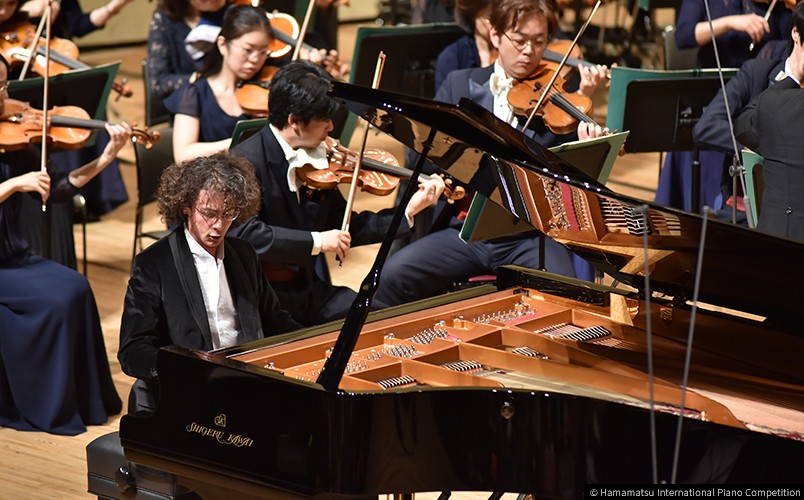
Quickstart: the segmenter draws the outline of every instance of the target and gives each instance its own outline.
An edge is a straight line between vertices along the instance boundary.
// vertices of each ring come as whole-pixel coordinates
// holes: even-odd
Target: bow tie
[[[288,172],[288,181],[291,192],[296,192],[301,184],[296,174],[295,170],[306,165],[310,165],[319,170],[325,169],[329,168],[329,163],[323,143],[318,148],[310,149],[306,149],[302,148],[295,150],[290,154],[285,157],[289,163]]]
[[[492,93],[495,97],[498,97],[512,88],[513,82],[513,78],[507,78],[496,73],[492,73],[489,80],[489,86]]]

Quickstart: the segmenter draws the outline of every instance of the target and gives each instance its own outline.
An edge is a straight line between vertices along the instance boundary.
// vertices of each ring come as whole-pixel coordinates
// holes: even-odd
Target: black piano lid
[[[627,207],[649,206],[650,217],[679,224],[680,235],[649,237],[651,265],[650,288],[681,300],[692,300],[703,217],[612,192],[548,150],[502,122],[490,112],[466,99],[455,105],[333,81],[331,94],[348,108],[415,151],[421,152],[423,142],[435,128],[435,133],[428,159],[460,181],[471,185],[496,202],[522,196],[520,190],[529,191],[527,186],[503,185],[509,192],[501,193],[501,180],[509,178],[500,163],[507,164],[520,179],[527,177],[530,184],[535,179],[546,178],[588,192],[599,200],[612,200]],[[804,280],[804,244],[735,225],[709,219],[708,223],[698,299],[706,303],[759,315],[776,328],[802,334],[804,293],[798,287]],[[556,235],[551,229],[547,236],[560,236],[560,242],[611,276],[640,290],[644,289],[642,237],[635,235],[626,247],[606,243],[592,246],[570,241],[566,234]],[[484,162],[497,168],[492,175],[497,181],[496,187],[476,185],[473,179],[484,153],[503,162]],[[512,203],[507,208],[524,221],[533,214],[523,213],[521,205]],[[618,241],[628,239],[628,235],[620,235]]]

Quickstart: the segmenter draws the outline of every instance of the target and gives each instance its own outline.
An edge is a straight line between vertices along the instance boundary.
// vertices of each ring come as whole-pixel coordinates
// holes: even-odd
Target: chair
[[[164,105],[162,96],[156,95],[150,85],[150,81],[148,69],[147,59],[143,59],[142,64],[142,70],[144,87],[145,107],[145,123],[146,127],[151,127],[158,124],[170,122],[170,114]]]
[[[746,193],[749,199],[754,223],[756,223],[760,214],[760,207],[762,200],[762,194],[764,183],[763,174],[764,158],[758,154],[747,150],[742,151],[743,166],[745,170]]]
[[[142,231],[143,208],[155,201],[155,196],[161,174],[164,169],[173,162],[172,139],[172,128],[160,129],[161,139],[149,149],[139,142],[135,143],[136,174],[137,180],[137,204],[135,214],[135,231],[132,258],[132,262],[138,251],[142,251],[142,237],[158,240],[169,232],[165,230],[146,232]]]
[[[693,69],[697,68],[698,48],[680,49],[676,46],[674,26],[667,26],[662,33],[664,60],[664,66],[665,70],[676,70]]]
[[[241,120],[237,122],[233,131],[230,147],[231,149],[241,142],[242,142],[258,132],[264,127],[267,122],[267,118],[256,118],[258,119]]]

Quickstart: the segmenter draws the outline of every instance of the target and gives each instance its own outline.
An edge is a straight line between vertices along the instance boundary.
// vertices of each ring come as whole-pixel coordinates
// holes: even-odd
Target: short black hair
[[[339,104],[326,93],[329,92],[331,77],[324,69],[307,61],[298,60],[289,63],[280,69],[271,80],[268,105],[269,113],[268,120],[270,124],[279,129],[283,129],[287,126],[289,115],[293,115],[304,123],[308,123],[313,118],[324,120],[333,118],[340,108]]]

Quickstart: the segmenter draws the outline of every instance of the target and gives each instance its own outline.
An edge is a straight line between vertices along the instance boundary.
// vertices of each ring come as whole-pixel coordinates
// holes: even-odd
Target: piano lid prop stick
[[[771,2],[765,14],[764,19],[767,23],[773,10],[777,2],[777,0],[771,0]],[[752,42],[749,47],[749,51],[753,51],[755,46],[754,42]]]
[[[688,385],[695,326],[704,254],[706,240],[707,224],[711,214],[711,208],[705,205],[703,209],[701,229],[692,298],[692,307],[690,316],[683,377],[681,387],[681,400],[679,406],[680,412],[676,432],[676,437],[672,470],[671,479],[670,484],[676,484],[678,465],[680,453],[681,439],[681,430],[686,403],[686,395]]]
[[[418,189],[417,183],[409,182],[394,213],[389,230],[386,234],[376,255],[374,263],[358,289],[357,295],[350,308],[330,356],[326,361],[316,382],[329,391],[336,391],[342,378],[367,317],[374,296],[379,285],[381,270],[386,261],[405,213],[405,208],[414,194]],[[422,150],[412,172],[412,178],[417,178],[422,172],[424,164],[432,147],[438,129],[432,128],[422,145]]]
[[[303,22],[300,28],[299,37],[298,39],[292,55],[292,61],[298,60],[303,43],[304,38],[310,21],[315,3],[315,0],[310,0],[308,6]]]
[[[364,132],[361,145],[354,168],[353,175],[348,196],[341,229],[343,231],[349,231],[350,219],[360,171],[365,150],[370,124],[367,122]],[[385,58],[385,52],[379,51],[372,83],[372,89],[377,89],[379,84],[384,66]]]

